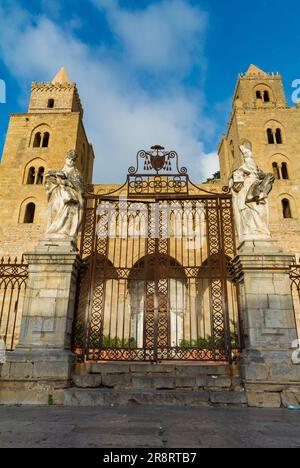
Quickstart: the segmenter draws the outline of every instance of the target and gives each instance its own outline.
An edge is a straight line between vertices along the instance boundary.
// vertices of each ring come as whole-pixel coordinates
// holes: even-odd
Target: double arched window
[[[49,144],[50,136],[49,132],[46,132],[42,134],[41,132],[37,132],[35,135],[33,143],[33,147],[36,148],[48,148]]]
[[[268,144],[283,144],[282,130],[279,128],[274,129],[270,128],[268,128],[267,131],[267,136]]]
[[[286,162],[282,162],[281,164],[276,162],[273,162],[272,166],[273,168],[273,173],[276,179],[281,180],[279,179],[285,180],[289,180],[289,177],[288,166]]]
[[[26,184],[31,185],[35,185],[33,184],[39,185],[43,185],[44,181],[45,169],[44,167],[35,168],[34,166],[31,166],[28,170],[26,182]]]
[[[255,96],[256,100],[260,101],[263,103],[267,103],[271,102],[272,98],[272,96],[271,89],[267,89],[264,85],[259,85],[259,86],[255,88]]]

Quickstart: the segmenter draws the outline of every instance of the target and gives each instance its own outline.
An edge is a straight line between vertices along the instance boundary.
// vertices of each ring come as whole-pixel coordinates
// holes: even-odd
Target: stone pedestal
[[[297,337],[297,332],[290,285],[289,270],[294,259],[291,255],[281,252],[272,241],[256,242],[246,242],[241,245],[238,255],[234,261],[235,278],[239,285],[241,301],[241,310],[245,343],[242,361],[243,376],[250,406],[275,407],[286,406],[290,404],[300,405],[300,366],[293,364],[292,357],[294,350],[292,346]]]
[[[8,354],[7,363],[2,367],[0,385],[0,403],[47,403],[49,399],[53,401],[53,395],[69,384],[71,373],[75,358],[71,351],[72,326],[73,322],[77,280],[80,260],[71,243],[67,241],[61,242],[53,242],[46,240],[39,244],[35,251],[25,255],[29,265],[29,278],[24,303],[19,344],[16,350]]]

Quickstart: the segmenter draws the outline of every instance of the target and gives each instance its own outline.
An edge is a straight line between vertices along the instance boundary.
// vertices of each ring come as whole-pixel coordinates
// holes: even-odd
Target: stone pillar
[[[80,260],[70,243],[61,241],[57,243],[42,241],[34,251],[25,255],[29,265],[29,276],[24,304],[19,344],[16,350],[8,355],[7,363],[3,366],[0,383],[0,403],[35,403],[60,402],[59,391],[68,386],[75,357],[71,351],[72,326],[73,322],[77,280]]]
[[[291,255],[280,252],[276,244],[271,241],[248,241],[243,243],[239,249],[239,253],[234,262],[234,273],[240,289],[243,328],[245,343],[242,360],[243,376],[247,393],[249,406],[268,407],[276,407],[300,404],[300,366],[293,364],[292,359],[293,351],[292,347],[293,341],[297,339],[297,331],[290,284],[289,269],[295,258]]]

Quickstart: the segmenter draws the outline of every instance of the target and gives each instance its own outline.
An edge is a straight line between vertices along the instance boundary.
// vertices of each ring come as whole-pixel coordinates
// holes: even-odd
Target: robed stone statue
[[[81,225],[83,208],[83,197],[84,187],[83,180],[80,173],[76,167],[77,154],[73,149],[67,153],[65,164],[62,170],[55,170],[49,171],[46,175],[46,180],[45,185],[48,198],[48,223],[46,233],[47,238],[52,239],[66,239],[75,242]]]
[[[243,156],[244,162],[238,169],[233,172],[229,182],[229,188],[233,197],[233,206],[236,225],[240,242],[246,241],[265,240],[269,240],[271,237],[269,229],[269,209],[268,196],[272,190],[275,179],[274,175],[270,173],[266,173],[259,169],[253,157],[251,143],[247,141],[239,147]]]

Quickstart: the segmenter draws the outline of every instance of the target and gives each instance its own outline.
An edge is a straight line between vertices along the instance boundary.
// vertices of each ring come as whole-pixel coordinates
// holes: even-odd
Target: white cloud
[[[169,0],[149,5],[146,9],[134,11],[128,11],[121,9],[116,1],[106,0],[93,0],[94,4],[103,9],[107,14],[111,30],[118,37],[127,57],[134,65],[148,69],[153,73],[159,73],[167,71],[185,72],[203,61],[203,42],[207,20],[207,15],[198,8],[191,6],[187,1],[179,0]]]
[[[107,7],[107,14],[117,16],[119,21],[115,28],[127,52],[118,56],[109,46],[96,48],[82,42],[73,31],[59,26],[44,16],[35,18],[20,8],[0,6],[0,17],[9,18],[3,24],[0,31],[0,50],[2,58],[14,76],[20,79],[20,83],[29,87],[28,81],[50,81],[60,67],[64,65],[68,68],[71,78],[77,82],[82,101],[85,109],[85,125],[96,154],[94,182],[122,182],[125,177],[127,168],[134,161],[137,150],[149,147],[154,144],[162,144],[167,148],[177,150],[181,156],[181,163],[189,168],[192,179],[197,182],[209,176],[218,169],[216,155],[204,153],[202,138],[211,134],[215,128],[213,123],[203,115],[203,96],[200,89],[187,92],[180,79],[168,80],[168,74],[162,74],[161,85],[154,94],[145,83],[140,82],[138,74],[141,68],[148,67],[148,71],[155,66],[154,51],[158,51],[157,44],[149,45],[149,39],[143,43],[147,50],[143,58],[143,47],[139,45],[129,30],[134,23],[134,14],[141,15],[143,25],[152,24],[153,16],[165,18],[169,15],[171,26],[161,47],[160,66],[169,68],[175,76],[182,74],[194,61],[192,54],[194,34],[198,31],[201,36],[204,32],[204,21],[200,10],[190,6],[188,1],[171,0],[161,2],[142,12],[130,13],[119,8],[116,1],[113,9]],[[188,31],[189,23],[193,33],[191,41],[187,40],[179,47],[184,29]],[[180,23],[183,17],[185,25],[181,29],[178,39],[173,26]],[[134,64],[127,63],[129,55]],[[182,56],[176,60],[179,51]],[[165,65],[163,57],[168,58]]]

